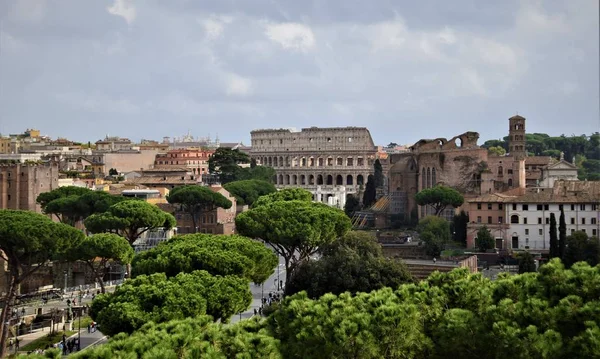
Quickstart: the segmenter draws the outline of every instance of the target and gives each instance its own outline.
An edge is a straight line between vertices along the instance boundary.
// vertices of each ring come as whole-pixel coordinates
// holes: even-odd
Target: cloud
[[[140,113],[140,107],[132,103],[127,99],[123,98],[114,98],[100,93],[89,94],[77,92],[67,92],[65,93],[58,93],[54,95],[57,100],[73,108],[82,109],[94,112],[117,113],[129,115],[138,114]]]
[[[199,21],[203,26],[206,33],[206,39],[213,40],[219,38],[222,34],[224,30],[226,24],[230,24],[233,20],[233,17],[229,16],[212,14],[211,16],[205,19]]]
[[[277,43],[286,49],[294,50],[302,52],[306,52],[314,48],[316,43],[314,34],[310,27],[306,25],[298,23],[281,23],[277,24],[267,24],[266,26],[265,33],[270,40]]]
[[[249,95],[252,91],[252,83],[250,79],[241,76],[234,73],[230,73],[225,75],[225,81],[226,91],[227,95],[238,96],[245,96]]]
[[[12,16],[21,21],[33,23],[37,23],[41,21],[44,17],[46,13],[46,9],[47,5],[46,0],[17,0],[12,12]]]
[[[114,0],[114,4],[106,9],[108,12],[113,15],[122,17],[126,21],[128,25],[132,24],[136,18],[136,8],[134,4],[133,0]]]

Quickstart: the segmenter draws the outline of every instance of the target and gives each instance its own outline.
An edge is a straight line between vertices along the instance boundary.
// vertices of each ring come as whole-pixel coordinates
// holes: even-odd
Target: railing
[[[65,292],[71,294],[72,298],[76,291],[77,292],[88,290],[100,289],[100,283],[96,282],[96,283],[89,284],[70,287],[67,287]],[[116,286],[122,284],[124,280],[122,279],[118,280],[105,281],[103,286],[107,287]]]

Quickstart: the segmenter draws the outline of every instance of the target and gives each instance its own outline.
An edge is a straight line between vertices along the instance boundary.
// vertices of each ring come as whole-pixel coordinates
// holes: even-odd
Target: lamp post
[[[66,296],[67,288],[68,272],[65,268],[64,273],[64,293]]]
[[[78,336],[77,347],[77,351],[80,351],[81,349],[81,341],[80,343],[81,337],[81,317],[83,313],[83,307],[81,307],[79,312],[79,316],[78,321],[79,322],[78,327]]]

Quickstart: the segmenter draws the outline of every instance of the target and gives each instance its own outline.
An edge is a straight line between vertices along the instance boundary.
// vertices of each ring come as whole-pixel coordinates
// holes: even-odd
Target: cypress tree
[[[368,175],[368,179],[363,196],[363,206],[366,208],[370,207],[370,206],[376,202],[376,193],[375,180],[373,175]]]
[[[560,253],[558,240],[557,233],[557,226],[556,219],[554,213],[551,213],[550,216],[550,252],[549,254],[550,258],[560,257]]]
[[[384,180],[383,169],[379,159],[376,159],[374,165],[374,175],[375,187],[378,188],[383,187],[384,183]]]
[[[564,213],[564,209],[562,208],[561,207],[560,212],[561,212],[559,222],[559,238],[558,242],[559,250],[559,257],[562,259],[564,255],[566,246],[566,225]]]

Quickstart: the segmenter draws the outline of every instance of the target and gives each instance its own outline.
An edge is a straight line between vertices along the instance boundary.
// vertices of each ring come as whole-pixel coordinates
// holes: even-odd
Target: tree
[[[103,333],[111,336],[122,332],[130,334],[149,321],[160,323],[175,319],[183,319],[189,317],[197,317],[207,314],[212,316],[214,321],[228,322],[231,316],[248,308],[252,300],[248,280],[237,276],[213,276],[205,271],[195,271],[191,273],[182,273],[168,279],[164,273],[158,273],[148,276],[140,276],[125,282],[112,293],[100,295],[92,304],[90,315],[101,325]]]
[[[7,293],[4,298],[2,310],[0,317],[0,357],[4,356],[7,340],[8,330],[5,325],[9,319],[10,309],[14,302],[20,285],[52,260],[64,259],[65,254],[77,246],[84,236],[82,232],[70,226],[54,222],[46,216],[27,211],[9,210],[0,210],[0,244],[1,256],[8,265],[7,282]]]
[[[236,181],[227,183],[223,187],[235,197],[238,205],[245,205],[252,206],[255,201],[260,197],[278,191],[273,184],[269,182],[261,180],[243,180],[241,181]]]
[[[376,188],[380,188],[384,186],[384,178],[383,169],[381,163],[379,159],[376,159],[374,163],[374,178],[375,186]]]
[[[109,171],[109,176],[118,176],[119,173],[118,172],[115,168],[110,168]]]
[[[389,148],[393,148],[398,146],[398,144],[394,142],[389,143],[386,147]]]
[[[452,229],[454,234],[453,240],[461,243],[466,245],[467,239],[467,227],[469,220],[469,218],[465,211],[461,210],[459,214],[454,216]]]
[[[254,208],[242,213],[236,217],[236,227],[239,233],[248,237],[261,239],[272,246],[275,251],[284,258],[286,270],[286,283],[290,277],[297,264],[306,260],[322,246],[339,238],[349,231],[351,227],[350,219],[341,210],[330,207],[324,204],[297,200],[290,201],[275,201],[259,206],[255,204]]]
[[[345,236],[320,249],[322,256],[317,260],[312,260],[304,262],[297,268],[285,288],[286,296],[305,290],[310,298],[318,298],[327,293],[340,294],[344,292],[356,293],[361,292],[368,292],[385,287],[397,288],[402,283],[411,281],[411,276],[404,264],[396,260],[384,258],[380,246],[374,237],[364,232],[348,232]]]
[[[559,226],[559,236],[558,240],[559,254],[560,258],[564,258],[565,251],[567,239],[566,241],[566,230],[567,232],[565,217],[564,213],[564,209],[561,207],[560,211]]]
[[[112,205],[105,213],[94,214],[88,217],[84,222],[86,229],[92,233],[112,233],[117,234],[125,238],[132,247],[135,241],[146,232],[155,230],[160,228],[169,229],[173,228],[176,224],[175,218],[170,214],[163,211],[156,206],[147,202],[138,200],[128,200]],[[127,273],[131,275],[131,267],[129,263],[127,266]]]
[[[458,207],[462,205],[464,201],[463,196],[453,188],[441,185],[434,186],[436,187],[424,189],[416,194],[416,200],[417,204],[422,206],[427,205],[431,206],[434,210],[436,216],[440,216],[447,206]]]
[[[47,204],[56,199],[61,198],[72,196],[79,196],[91,192],[89,188],[74,186],[64,186],[60,187],[48,192],[44,192],[38,195],[36,202],[44,209],[47,205]]]
[[[518,273],[520,274],[530,272],[536,272],[536,267],[534,258],[529,251],[526,251],[519,256],[519,260]]]
[[[270,194],[262,196],[254,203],[253,207],[257,207],[269,204],[273,202],[280,201],[296,201],[311,202],[313,199],[313,194],[306,190],[299,188],[287,188]]]
[[[566,240],[567,244],[563,260],[565,266],[570,267],[577,262],[584,261],[592,266],[596,266],[600,261],[600,245],[597,237],[588,238],[588,235],[582,231],[575,231]]]
[[[231,208],[232,204],[228,199],[221,194],[207,187],[195,185],[186,185],[173,188],[167,197],[167,201],[172,204],[180,204],[185,212],[190,215],[195,232],[198,232],[198,217],[204,212],[209,212],[214,210],[217,208],[222,208],[226,209]]]
[[[251,161],[249,156],[237,149],[223,148],[217,148],[217,149],[210,158],[208,162],[209,164],[209,173],[218,175],[222,184],[224,184],[236,180],[236,176],[241,169],[240,164],[249,164]]]
[[[367,208],[373,205],[376,201],[376,189],[375,178],[373,175],[369,175],[368,178],[365,188],[365,191],[363,195],[363,205],[366,209]]]
[[[419,221],[417,228],[420,238],[424,243],[426,253],[431,256],[436,257],[445,249],[446,244],[450,239],[450,227],[448,221],[442,218],[435,216],[427,216]]]
[[[490,249],[495,249],[495,240],[486,226],[484,225],[479,229],[477,233],[476,244],[480,252],[486,252]]]
[[[196,270],[205,270],[214,275],[235,275],[246,278],[256,283],[263,283],[273,272],[278,263],[277,256],[261,242],[237,235],[188,234],[190,235],[177,236],[163,243],[154,248],[136,255],[132,267],[132,273],[134,277],[143,274],[149,275],[158,272],[163,272],[170,278],[181,272],[189,273]]]
[[[360,200],[355,196],[351,194],[347,194],[346,198],[346,202],[344,207],[344,211],[349,218],[352,218],[355,212],[359,210],[360,210]]]
[[[70,252],[70,260],[80,260],[87,264],[91,270],[95,278],[100,284],[102,293],[105,293],[104,279],[108,270],[110,261],[117,261],[123,264],[130,264],[134,254],[133,249],[125,238],[115,234],[109,233],[99,233],[84,238],[74,250]]]
[[[550,223],[549,236],[550,246],[549,257],[552,258],[559,257],[560,259],[560,252],[557,233],[557,226],[556,219],[554,213],[550,213]]]
[[[69,187],[60,187],[48,193],[51,195],[47,197],[41,197],[45,193],[38,195],[38,203],[42,203],[42,209],[44,213],[54,215],[58,218],[60,222],[73,226],[84,220],[92,214],[105,212],[111,205],[124,201],[127,198],[120,196],[115,196],[103,191],[93,191],[85,188],[77,187],[72,188],[82,188],[79,190],[71,190],[61,193],[60,189]],[[53,195],[55,190],[59,196],[48,201]]]
[[[506,150],[503,147],[499,146],[493,146],[488,148],[488,154],[490,154],[496,156],[503,156],[506,154]]]

